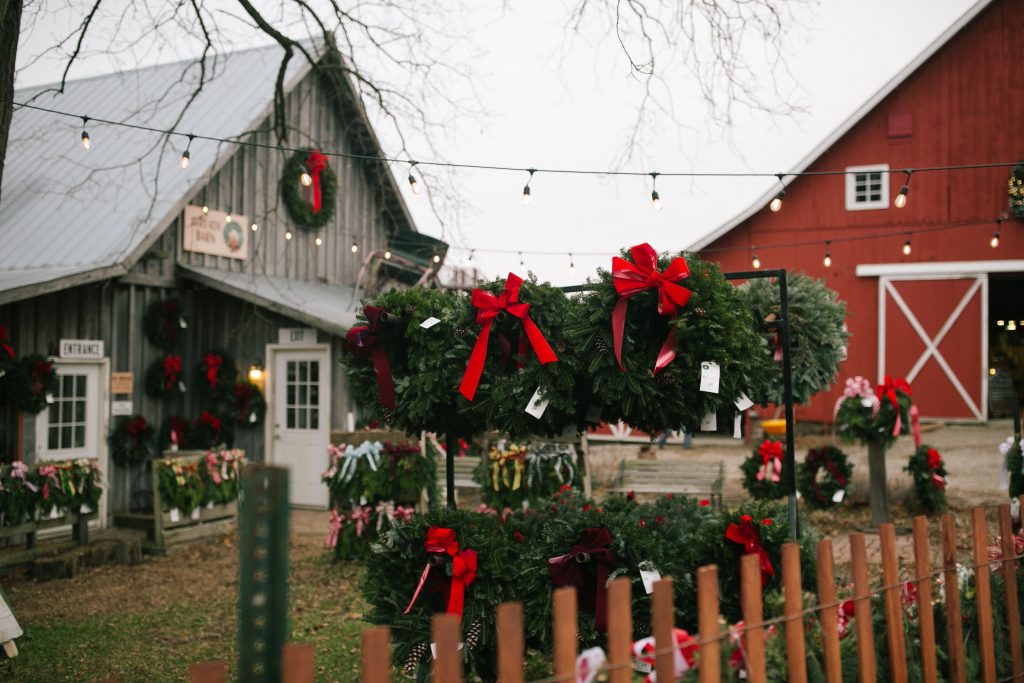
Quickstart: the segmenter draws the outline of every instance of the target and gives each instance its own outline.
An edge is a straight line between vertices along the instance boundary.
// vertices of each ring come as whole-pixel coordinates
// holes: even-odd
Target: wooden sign
[[[133,392],[133,372],[113,372],[111,375],[111,394],[116,395],[131,395]]]
[[[60,339],[60,357],[70,359],[102,359],[104,356],[104,341],[102,340]]]
[[[317,333],[315,329],[311,328],[279,328],[279,344],[315,344],[317,341]]]
[[[204,213],[202,207],[189,205],[184,209],[183,232],[183,246],[185,250],[247,261],[249,254],[250,224],[246,216],[212,209]]]

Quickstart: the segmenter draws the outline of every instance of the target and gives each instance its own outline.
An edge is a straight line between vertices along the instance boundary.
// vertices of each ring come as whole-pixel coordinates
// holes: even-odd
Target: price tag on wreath
[[[701,372],[700,391],[715,394],[719,393],[720,375],[720,367],[715,361],[705,361],[701,363]]]

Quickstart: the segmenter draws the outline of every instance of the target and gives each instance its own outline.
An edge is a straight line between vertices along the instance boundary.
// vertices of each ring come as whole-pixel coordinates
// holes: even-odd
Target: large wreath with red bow
[[[593,398],[605,422],[622,421],[651,433],[683,428],[695,433],[706,415],[715,411],[731,418],[735,411],[734,403],[764,368],[756,359],[765,352],[765,343],[755,331],[755,323],[743,296],[724,278],[717,264],[701,261],[696,255],[659,256],[649,244],[640,244],[612,260],[612,271],[600,270],[596,290],[585,296],[569,329],[569,342],[579,357],[587,359],[586,371],[593,384]],[[701,366],[704,361],[717,362],[720,372],[719,393],[700,392]]]
[[[122,466],[129,466],[143,462],[150,456],[153,443],[154,430],[141,414],[135,416],[119,418],[113,427],[108,437],[108,442],[111,456],[115,463]]]
[[[804,499],[810,506],[821,509],[826,509],[838,504],[845,498],[845,492],[852,480],[853,466],[843,451],[832,445],[826,445],[819,448],[809,450],[806,459],[797,465],[797,487]],[[840,491],[844,492],[841,496],[838,495]]]
[[[305,149],[297,152],[286,161],[281,183],[282,200],[289,215],[300,229],[312,231],[321,228],[329,222],[335,213],[337,188],[337,176],[330,166],[328,158],[316,150]],[[304,174],[308,175],[310,186],[303,183]]]
[[[187,327],[187,322],[185,318],[179,301],[175,298],[155,301],[148,305],[143,316],[143,329],[148,340],[157,347],[164,349],[171,349],[176,346]]]
[[[203,407],[208,408],[221,415],[232,415],[236,404],[236,396],[235,389],[238,373],[233,357],[221,349],[212,349],[201,355],[193,373],[192,384],[203,403]]]
[[[185,373],[181,356],[174,353],[169,353],[156,358],[147,369],[144,379],[144,386],[146,394],[154,398],[168,400],[184,393],[187,388],[185,377]]]
[[[742,463],[741,467],[744,477],[743,485],[752,497],[760,499],[778,499],[788,494],[783,473],[784,447],[782,442],[769,439],[765,439],[753,452],[751,456]]]

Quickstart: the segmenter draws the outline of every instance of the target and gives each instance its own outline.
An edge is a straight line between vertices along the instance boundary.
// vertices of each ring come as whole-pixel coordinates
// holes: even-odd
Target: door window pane
[[[61,373],[57,395],[53,395],[53,402],[50,406],[47,415],[47,450],[54,451],[86,448],[87,414],[87,378],[86,374]]]
[[[286,415],[287,429],[319,430],[319,361],[306,361],[287,361],[286,378]]]

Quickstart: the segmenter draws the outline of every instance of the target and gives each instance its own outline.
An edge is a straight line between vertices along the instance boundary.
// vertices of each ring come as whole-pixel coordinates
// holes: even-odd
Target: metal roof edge
[[[995,0],[980,0],[969,8],[910,62],[870,97],[790,170],[798,173],[804,171],[833,145],[837,142],[865,116],[944,46],[980,13]],[[775,186],[764,193],[747,208],[687,247],[685,251],[699,251],[726,234],[764,207],[778,191]]]
[[[55,292],[81,285],[103,280],[111,279],[126,274],[127,270],[120,263],[96,268],[56,278],[14,288],[0,292],[0,306],[20,301],[41,295]]]
[[[981,273],[1024,272],[1024,259],[996,259],[985,261],[958,261],[936,262],[859,264],[857,264],[855,272],[858,277],[897,277],[904,276],[908,277],[925,276],[953,276],[979,274]]]

